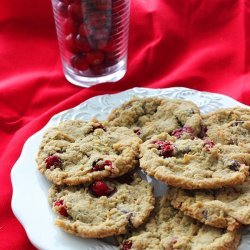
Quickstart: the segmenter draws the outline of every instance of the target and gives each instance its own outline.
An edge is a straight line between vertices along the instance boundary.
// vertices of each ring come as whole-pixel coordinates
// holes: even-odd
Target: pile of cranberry
[[[59,25],[62,29],[59,36],[65,52],[67,50],[67,57],[69,57],[69,63],[72,68],[77,71],[88,71],[95,75],[98,74],[104,74],[106,68],[117,64],[125,52],[126,48],[123,48],[124,32],[126,32],[123,27],[122,19],[126,13],[126,0],[55,0],[56,2],[54,7]]]

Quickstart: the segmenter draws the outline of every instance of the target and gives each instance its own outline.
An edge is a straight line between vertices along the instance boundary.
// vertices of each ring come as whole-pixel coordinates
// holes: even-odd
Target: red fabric
[[[131,2],[131,23],[130,28],[128,70],[126,76],[118,83],[98,85],[88,89],[81,88],[68,83],[63,76],[56,37],[50,0],[29,1],[25,0],[1,1],[0,16],[0,136],[1,140],[0,153],[0,249],[34,249],[27,237],[24,230],[13,214],[10,207],[12,191],[10,176],[11,169],[20,154],[23,144],[28,137],[45,125],[51,116],[58,112],[72,107],[95,95],[118,92],[135,86],[140,87],[162,88],[177,86],[182,86],[205,91],[217,92],[228,95],[250,106],[250,0],[188,0],[137,0]]]

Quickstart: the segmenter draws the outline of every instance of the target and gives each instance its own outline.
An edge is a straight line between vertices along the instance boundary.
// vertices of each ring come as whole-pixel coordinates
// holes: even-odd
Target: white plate
[[[55,215],[49,206],[47,200],[47,192],[50,185],[45,179],[37,170],[35,160],[38,149],[43,133],[47,128],[56,124],[61,121],[72,119],[78,119],[89,120],[94,116],[100,119],[105,119],[108,113],[115,107],[128,100],[133,96],[145,97],[154,96],[191,100],[198,105],[203,113],[206,113],[221,108],[238,106],[247,107],[233,99],[223,95],[198,91],[190,89],[184,88],[152,89],[144,88],[134,88],[117,94],[97,96],[90,99],[71,109],[62,112],[52,117],[46,126],[41,130],[29,138],[24,145],[21,155],[13,167],[11,174],[11,178],[13,187],[12,206],[12,210],[25,229],[28,236],[33,245],[40,249],[53,250],[76,250],[89,249],[93,250],[108,249],[117,249],[117,248],[95,239],[84,239],[73,236],[54,226]],[[239,249],[242,250],[250,249],[250,234],[245,234]]]

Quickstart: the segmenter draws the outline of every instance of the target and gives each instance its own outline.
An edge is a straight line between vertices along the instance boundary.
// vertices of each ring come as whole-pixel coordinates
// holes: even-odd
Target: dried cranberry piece
[[[68,214],[66,205],[64,205],[64,201],[63,200],[59,200],[55,202],[54,205],[56,207],[58,207],[58,211],[62,216],[67,217],[68,217]]]
[[[102,159],[98,159],[98,160],[93,162],[92,169],[94,171],[101,171],[105,169],[105,166],[109,166],[111,170],[112,168],[112,162],[108,160],[102,161]]]
[[[94,195],[97,197],[106,196],[108,196],[114,193],[115,192],[115,188],[111,187],[110,187],[103,181],[94,181],[89,187],[89,191]]]
[[[192,138],[194,133],[194,132],[192,127],[186,126],[182,127],[184,128],[180,128],[173,131],[171,135],[176,137],[177,139],[181,138],[181,137],[184,133],[188,133],[188,134],[192,135]]]
[[[178,242],[177,241],[178,238],[174,236],[173,238],[172,236],[172,239],[170,243],[171,250],[174,249],[174,245]]]
[[[56,155],[50,155],[52,156],[48,156],[45,160],[46,166],[47,169],[51,169],[52,167],[57,168],[61,168],[62,166],[62,160]]]
[[[127,240],[123,242],[122,246],[122,250],[128,250],[132,248],[132,241],[131,240]]]
[[[161,140],[155,142],[155,144],[159,146],[158,147],[160,150],[160,155],[164,157],[165,158],[174,156],[173,155],[173,153],[174,149],[172,144],[170,143],[172,142],[164,141],[159,141]]]
[[[215,145],[215,144],[212,140],[208,139],[205,139],[204,142],[204,146],[208,151],[211,147],[212,149]]]

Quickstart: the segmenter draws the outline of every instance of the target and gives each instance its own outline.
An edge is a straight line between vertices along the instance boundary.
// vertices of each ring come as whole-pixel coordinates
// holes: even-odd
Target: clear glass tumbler
[[[123,77],[126,71],[127,65],[127,50],[128,40],[129,22],[130,0],[52,0],[55,21],[59,45],[62,61],[64,73],[67,80],[76,85],[85,87],[89,87],[96,84],[106,82],[113,82],[117,81]]]

